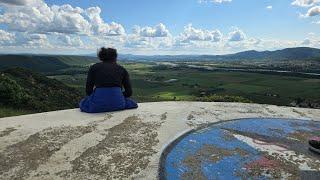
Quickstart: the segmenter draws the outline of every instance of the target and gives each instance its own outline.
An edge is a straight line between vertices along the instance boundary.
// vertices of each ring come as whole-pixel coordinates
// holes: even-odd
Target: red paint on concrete
[[[253,169],[259,167],[263,169],[274,169],[278,167],[279,167],[279,163],[277,161],[273,160],[271,160],[263,156],[262,158],[261,156],[261,158],[250,163],[245,166],[246,169]]]

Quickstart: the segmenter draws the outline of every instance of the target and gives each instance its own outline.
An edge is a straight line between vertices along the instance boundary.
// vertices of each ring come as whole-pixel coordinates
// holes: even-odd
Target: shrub
[[[0,103],[4,105],[7,104],[12,105],[16,107],[22,107],[26,105],[30,99],[30,97],[24,90],[15,80],[11,79],[3,74],[0,77],[0,99],[1,99]]]
[[[212,95],[201,97],[196,98],[196,101],[209,102],[235,102],[248,103],[252,103],[252,101],[243,97],[239,96],[222,95],[218,95],[214,94],[215,95]]]

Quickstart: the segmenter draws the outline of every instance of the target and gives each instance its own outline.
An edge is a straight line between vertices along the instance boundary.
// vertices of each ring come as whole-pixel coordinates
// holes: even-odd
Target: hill
[[[171,55],[173,56],[167,55],[145,56],[141,55],[137,55],[123,54],[118,57],[122,60],[131,60],[154,61],[234,61],[255,60],[262,61],[271,60],[275,60],[279,61],[284,60],[307,60],[320,59],[320,49],[304,47],[298,47],[296,48],[288,48],[280,50],[272,51],[256,51],[254,50],[241,52],[233,54],[221,55]]]
[[[287,48],[282,50],[270,51],[260,51],[262,52],[251,50],[253,51],[247,51],[229,55],[219,56],[217,56],[222,58],[220,59],[235,60],[305,60],[309,59],[320,58],[320,49],[311,48],[305,47],[299,47],[297,48]]]
[[[75,66],[87,66],[93,63],[97,62],[97,59],[93,57],[79,56],[56,55],[55,55],[0,55],[0,69],[5,69],[9,67],[20,67],[30,69],[34,71],[41,72],[54,72],[63,69],[69,68]]]
[[[250,60],[259,61],[270,61],[274,60],[277,61],[296,60],[300,61],[311,60],[320,60],[320,49],[301,47],[297,48],[289,48],[281,50],[273,51],[253,51],[255,50],[241,52],[233,54],[221,55],[162,55],[146,56],[142,55],[120,54],[119,59],[123,61],[246,61]],[[85,67],[97,62],[96,55],[91,54],[87,56],[56,55],[0,55],[0,69],[1,70],[11,67],[20,67],[43,73],[54,73],[59,71],[63,73],[63,70],[75,70],[75,66],[79,71],[79,67]]]
[[[79,102],[81,98],[81,94],[77,90],[62,83],[56,80],[48,78],[40,74],[32,72],[28,70],[21,68],[11,68],[0,72],[1,76],[0,77],[0,106],[4,106],[8,108],[38,112],[57,110],[72,108],[77,107]]]

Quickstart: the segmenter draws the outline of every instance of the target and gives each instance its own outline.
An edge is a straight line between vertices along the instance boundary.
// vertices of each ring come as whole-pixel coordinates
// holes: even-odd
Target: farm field
[[[289,105],[298,99],[307,100],[320,100],[320,79],[314,78],[298,77],[281,75],[241,72],[206,71],[201,69],[194,69],[186,67],[176,67],[159,65],[155,63],[131,62],[122,64],[130,73],[134,91],[134,98],[140,102],[161,101],[169,101],[173,100],[180,101],[192,101],[196,100],[213,101],[223,101],[225,96],[237,97],[229,101],[251,102],[265,104],[283,105],[285,106]],[[80,90],[84,94],[84,90],[86,78],[86,74],[75,74],[71,75],[64,75],[50,76],[50,78],[54,78]]]

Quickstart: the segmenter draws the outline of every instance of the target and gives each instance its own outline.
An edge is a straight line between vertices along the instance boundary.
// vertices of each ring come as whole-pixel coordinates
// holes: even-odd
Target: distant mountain
[[[261,61],[266,60],[301,60],[320,59],[320,49],[304,47],[298,47],[296,48],[289,48],[280,50],[272,51],[253,51],[255,50],[241,52],[233,54],[221,55],[159,55],[151,56],[137,55],[123,54],[119,55],[119,59],[128,61],[132,60],[151,61],[234,61],[253,60],[257,60]]]
[[[221,55],[159,55],[147,56],[143,55],[121,54],[119,56],[119,60],[126,61],[195,61],[248,61],[267,61],[274,60],[278,61],[293,60],[320,60],[320,49],[301,47],[297,48],[289,48],[281,50],[271,51],[253,51],[255,50],[241,52],[233,54]],[[54,73],[57,71],[74,67],[86,67],[94,63],[98,62],[96,54],[92,54],[85,56],[57,55],[26,55],[0,55],[0,70],[10,67],[21,67],[33,70],[38,72],[45,73]]]
[[[320,58],[320,49],[311,48],[305,47],[300,47],[296,48],[287,48],[282,50],[270,51],[260,51],[262,52],[251,50],[253,51],[247,51],[228,55],[220,56],[219,57],[223,59],[236,60],[302,60],[309,59]]]
[[[11,68],[0,72],[0,105],[7,107],[10,107],[14,109],[19,109],[30,110],[36,112],[50,111],[57,110],[73,108],[77,107],[79,102],[81,98],[81,93],[75,89],[64,84],[56,80],[47,78],[47,77],[37,73],[32,72],[28,70],[21,68]]]
[[[97,58],[84,56],[79,56],[57,55],[0,55],[0,69],[5,69],[9,67],[15,67],[15,66],[19,67],[26,68],[39,72],[53,72],[59,70],[68,68],[74,66],[87,66],[93,63],[97,62]]]

